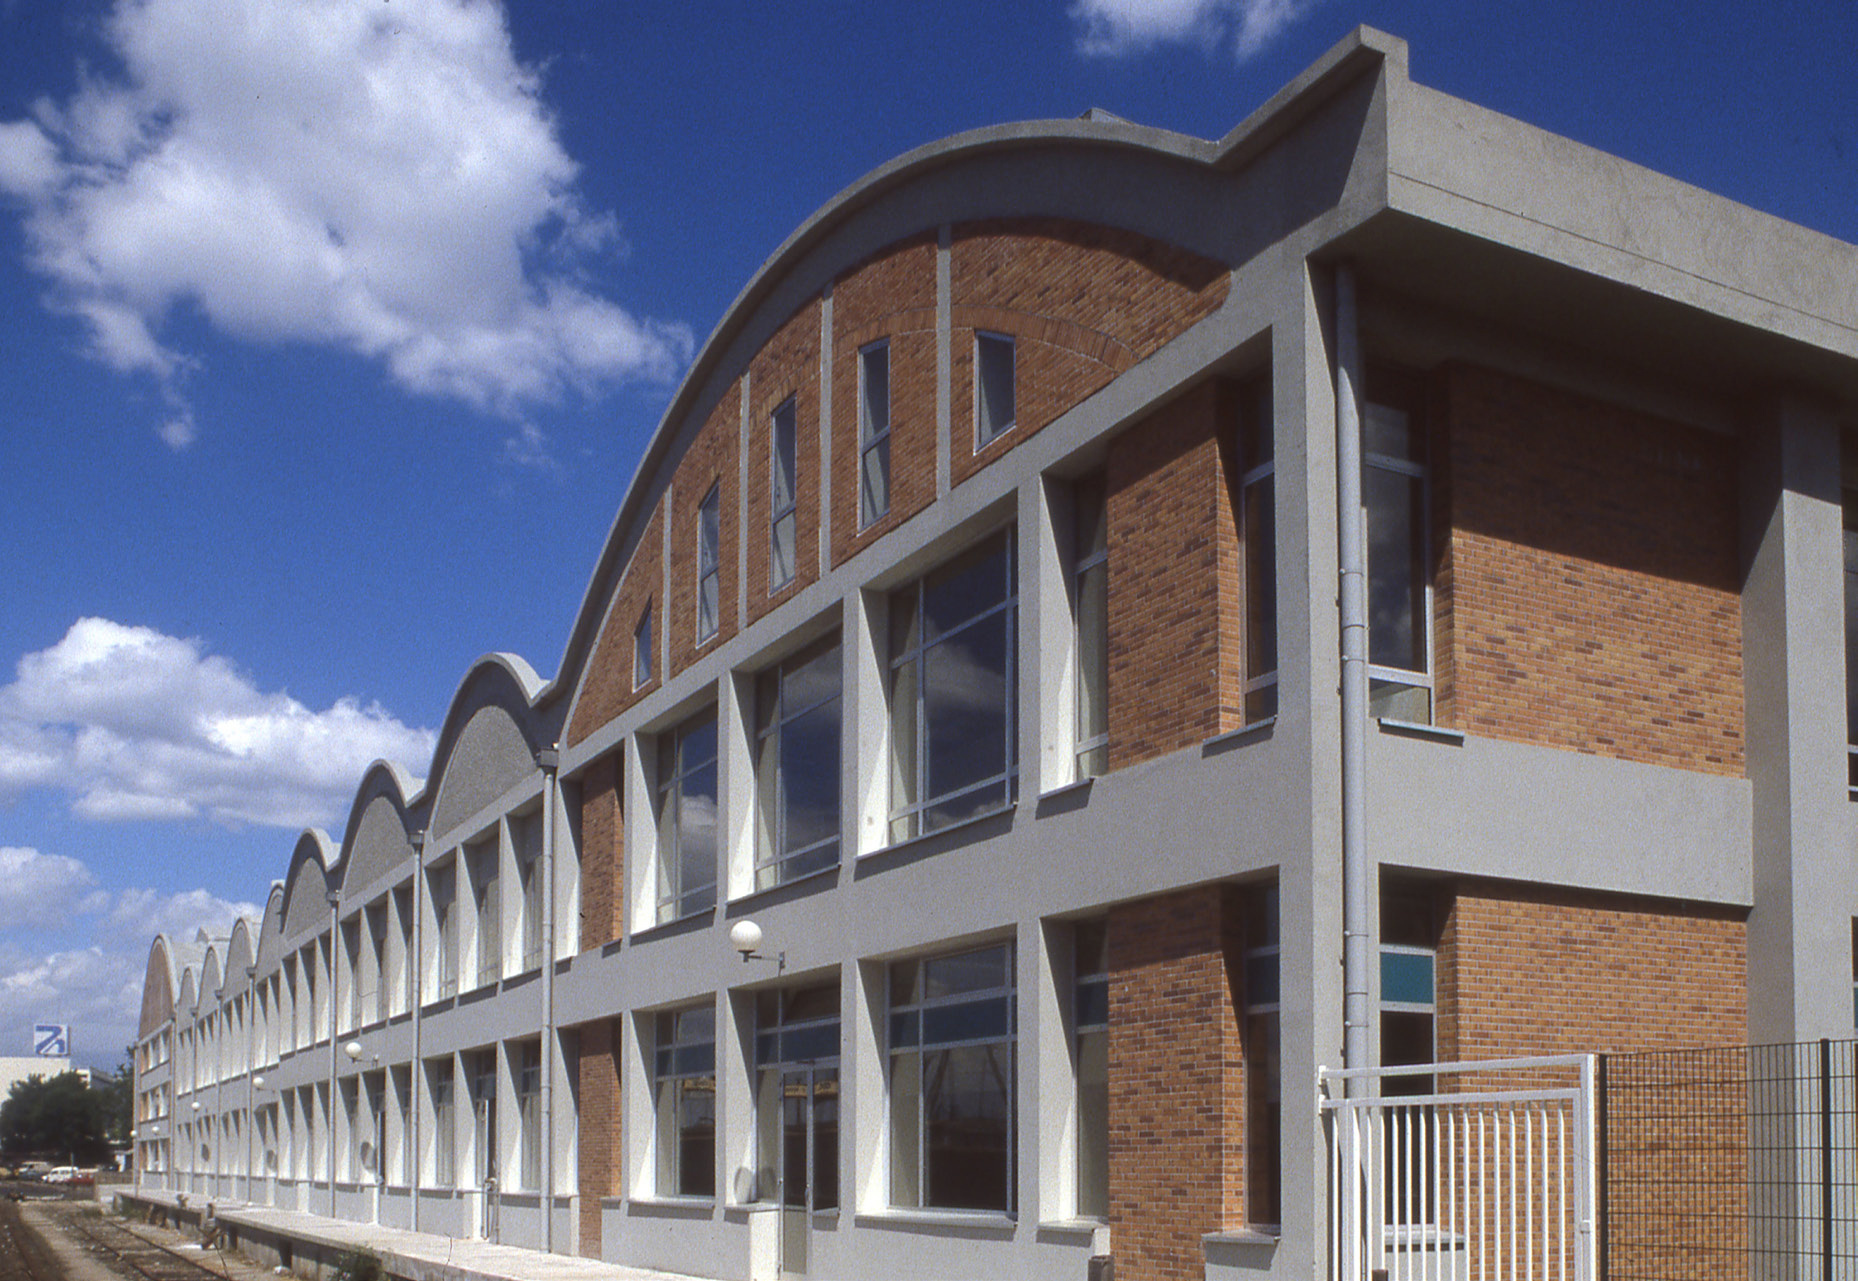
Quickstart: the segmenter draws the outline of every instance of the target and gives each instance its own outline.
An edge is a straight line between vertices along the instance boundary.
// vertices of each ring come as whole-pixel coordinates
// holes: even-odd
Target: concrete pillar
[[[1852,855],[1846,844],[1848,822],[1842,691],[1845,685],[1839,429],[1829,412],[1782,398],[1769,405],[1747,431],[1742,515],[1744,542],[1743,623],[1748,775],[1751,782],[1753,903],[1748,939],[1750,1040],[1756,1044],[1853,1035],[1850,977]]]

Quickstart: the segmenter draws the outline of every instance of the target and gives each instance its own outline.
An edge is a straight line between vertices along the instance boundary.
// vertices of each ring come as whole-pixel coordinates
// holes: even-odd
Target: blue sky
[[[510,649],[550,676],[622,490],[690,355],[768,252],[834,192],[899,152],[968,127],[1105,108],[1139,122],[1217,137],[1361,21],[1409,39],[1415,79],[1846,239],[1858,241],[1858,11],[1848,0],[1686,5],[1674,27],[1621,4],[1303,0],[1044,0],[1015,4],[729,6],[600,0],[296,0],[0,0],[0,602],[0,1055],[24,1053],[33,1021],[74,1022],[80,1059],[108,1067],[130,1037],[152,931],[226,927],[237,905],[260,903],[304,824],[338,829],[360,768],[385,754],[424,774],[433,730],[474,657]]]

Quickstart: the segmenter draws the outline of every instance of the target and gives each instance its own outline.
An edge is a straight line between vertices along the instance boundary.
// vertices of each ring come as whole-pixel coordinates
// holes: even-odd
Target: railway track
[[[97,1213],[58,1212],[53,1230],[63,1233],[71,1243],[112,1274],[128,1281],[221,1281],[222,1274],[137,1233],[125,1225]],[[63,1260],[22,1220],[18,1205],[0,1202],[0,1281],[65,1281],[70,1274]]]

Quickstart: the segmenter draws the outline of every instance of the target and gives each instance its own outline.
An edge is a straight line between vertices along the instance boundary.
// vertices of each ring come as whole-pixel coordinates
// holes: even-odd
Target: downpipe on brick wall
[[[1362,452],[1360,410],[1361,369],[1355,279],[1347,262],[1336,264],[1334,280],[1335,365],[1341,701],[1341,826],[1344,927],[1344,1066],[1351,1070],[1370,1066],[1368,979],[1370,959],[1370,872],[1366,842],[1365,790],[1368,683],[1366,536],[1362,502]],[[1345,1088],[1350,1097],[1369,1091],[1366,1078],[1349,1077]]]

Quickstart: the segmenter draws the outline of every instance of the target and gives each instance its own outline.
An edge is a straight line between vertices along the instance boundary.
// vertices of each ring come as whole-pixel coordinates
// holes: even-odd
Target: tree
[[[105,1093],[90,1088],[78,1074],[70,1071],[50,1078],[34,1077],[14,1084],[5,1102],[0,1105],[0,1156],[11,1162],[37,1158],[86,1166],[98,1165],[108,1160],[112,1150],[107,1135]]]
[[[92,1089],[99,1095],[102,1102],[106,1137],[113,1146],[120,1148],[129,1145],[133,1114],[134,1076],[132,1065],[125,1061],[110,1075],[93,1078]]]

